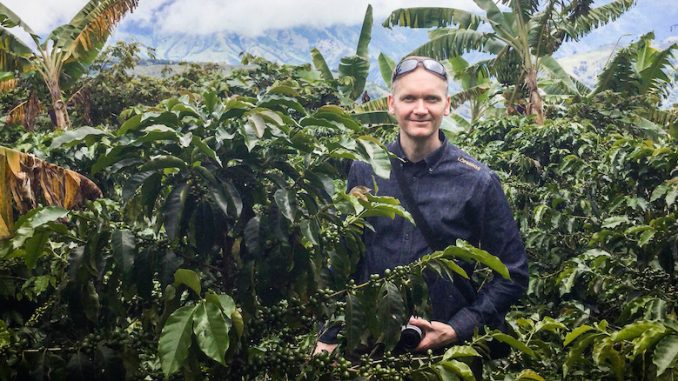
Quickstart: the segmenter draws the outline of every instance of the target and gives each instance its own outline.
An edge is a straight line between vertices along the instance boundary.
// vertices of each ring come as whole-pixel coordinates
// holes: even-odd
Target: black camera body
[[[409,352],[413,351],[417,347],[421,341],[423,337],[423,333],[421,329],[414,325],[408,324],[403,326],[402,327],[401,332],[400,339],[397,345],[398,348],[404,351]]]

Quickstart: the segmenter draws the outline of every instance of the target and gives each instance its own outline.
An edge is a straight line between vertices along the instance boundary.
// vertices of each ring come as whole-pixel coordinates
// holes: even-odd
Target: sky
[[[403,7],[425,6],[454,7],[470,10],[479,10],[471,0],[333,0],[144,0],[140,0],[139,5],[133,13],[125,18],[119,27],[124,30],[132,26],[146,28],[150,27],[164,34],[183,33],[205,35],[217,32],[237,32],[250,38],[264,33],[268,28],[279,29],[297,26],[316,26],[320,27],[337,24],[358,24],[362,22],[367,4],[372,4],[375,20],[382,20],[393,10]],[[46,34],[58,25],[68,22],[88,0],[3,0],[3,4],[9,7],[39,34]]]
[[[235,32],[247,37],[255,37],[264,33],[268,29],[281,29],[298,26],[324,27],[339,24],[361,24],[368,2],[372,4],[374,11],[375,26],[379,25],[390,12],[398,8],[419,6],[452,7],[475,11],[479,11],[473,0],[180,0],[141,0],[138,8],[124,19],[116,29],[114,39],[127,39],[133,36],[135,30],[150,29],[158,36],[178,34],[208,35],[218,32]],[[621,45],[625,45],[640,34],[654,30],[659,40],[678,35],[678,7],[675,0],[638,0],[637,5],[625,14],[617,21],[595,31],[582,42],[593,41],[590,45],[614,43],[619,37]],[[55,27],[69,21],[88,0],[1,0],[4,4],[16,13],[39,34],[45,35]],[[611,0],[598,0],[595,4],[600,5]]]

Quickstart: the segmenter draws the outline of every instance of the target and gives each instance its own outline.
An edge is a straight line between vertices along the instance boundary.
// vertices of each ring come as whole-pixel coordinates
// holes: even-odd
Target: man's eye
[[[441,99],[438,97],[427,97],[424,99],[428,102],[432,103],[439,102]]]

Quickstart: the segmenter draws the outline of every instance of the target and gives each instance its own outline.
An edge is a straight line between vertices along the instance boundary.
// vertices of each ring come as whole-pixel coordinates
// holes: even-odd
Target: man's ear
[[[450,114],[451,112],[451,97],[449,94],[446,98],[446,104],[445,111],[444,115],[446,116]]]
[[[392,93],[387,96],[388,111],[390,114],[394,114],[394,109],[393,105],[394,101]]]

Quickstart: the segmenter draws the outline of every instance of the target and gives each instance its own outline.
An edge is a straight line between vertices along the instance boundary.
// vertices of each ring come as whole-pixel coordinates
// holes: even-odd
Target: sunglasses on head
[[[408,73],[414,71],[421,63],[424,69],[440,77],[445,80],[447,80],[447,73],[443,65],[439,62],[433,59],[427,58],[406,58],[398,64],[394,70],[392,77],[392,82],[401,76]]]

